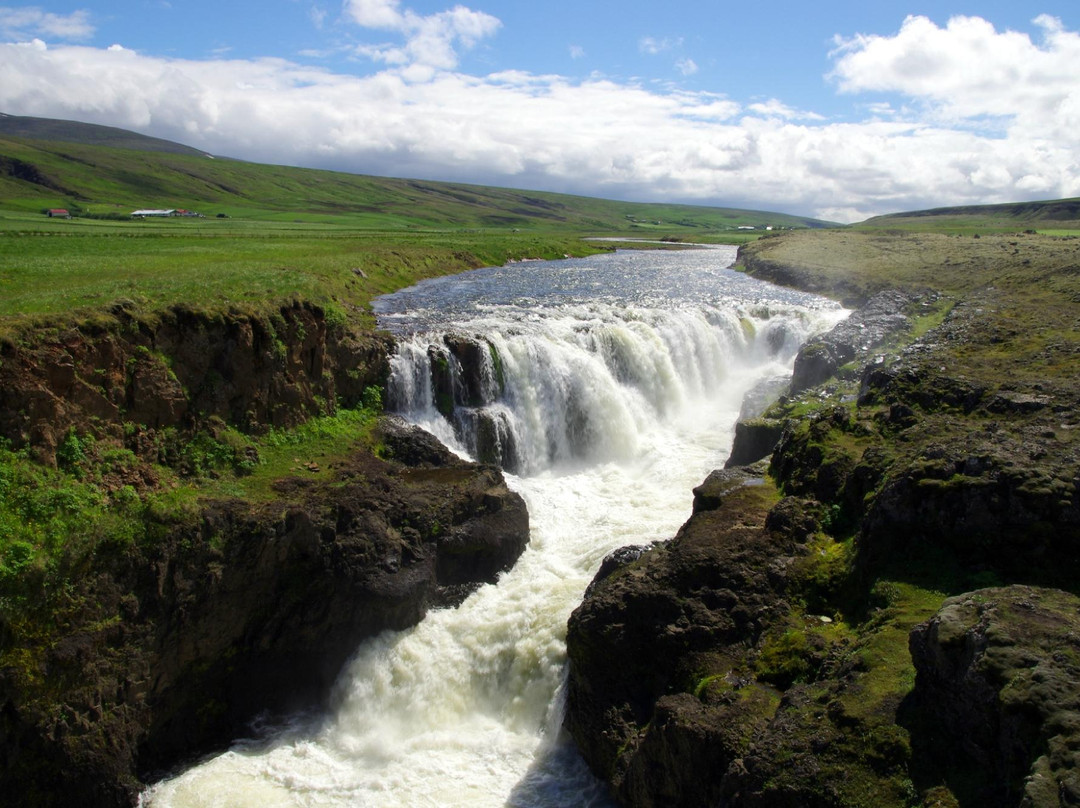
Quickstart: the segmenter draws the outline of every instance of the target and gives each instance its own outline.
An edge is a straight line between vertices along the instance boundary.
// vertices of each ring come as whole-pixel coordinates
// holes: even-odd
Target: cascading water
[[[390,386],[392,406],[463,454],[501,464],[530,509],[531,544],[513,570],[473,593],[459,608],[433,612],[416,628],[366,641],[340,679],[333,714],[284,729],[268,740],[239,744],[232,750],[148,791],[143,803],[160,806],[607,806],[607,796],[560,733],[565,622],[604,556],[617,547],[669,538],[689,514],[692,488],[724,461],[743,396],[761,379],[789,372],[795,351],[810,333],[828,328],[845,314],[828,302],[761,284],[730,270],[734,247],[676,252],[625,252],[585,259],[515,265],[430,281],[377,301],[381,324],[400,335]]]

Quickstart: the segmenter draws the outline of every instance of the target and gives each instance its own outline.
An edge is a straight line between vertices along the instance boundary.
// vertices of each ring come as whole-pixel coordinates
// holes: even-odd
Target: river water
[[[766,285],[731,270],[735,247],[681,251],[633,251],[553,262],[527,262],[428,281],[375,302],[380,324],[399,336],[391,383],[392,406],[460,453],[503,463],[510,485],[526,499],[531,519],[531,544],[514,568],[493,584],[480,587],[457,608],[434,611],[413,629],[365,641],[340,679],[329,715],[302,718],[262,739],[237,743],[233,749],[147,791],[142,803],[155,808],[209,806],[528,807],[608,806],[610,802],[561,731],[566,621],[605,555],[618,547],[670,538],[690,513],[693,487],[726,459],[743,396],[763,379],[790,373],[795,352],[810,334],[830,328],[846,313],[827,301]]]

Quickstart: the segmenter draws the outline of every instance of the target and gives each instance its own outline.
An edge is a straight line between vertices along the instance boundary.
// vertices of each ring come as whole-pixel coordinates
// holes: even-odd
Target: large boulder
[[[911,723],[913,752],[926,768],[927,776],[948,784],[962,804],[985,806],[1066,806],[1080,804],[1080,598],[1060,591],[1024,586],[980,590],[949,599],[932,618],[911,631],[910,647],[917,674],[912,697]]]
[[[890,290],[878,293],[848,318],[820,337],[807,343],[796,356],[790,390],[793,395],[822,383],[834,375],[841,366],[857,361],[865,362],[872,351],[911,326],[911,319],[906,312],[923,298],[917,295]]]
[[[568,651],[570,663],[566,725],[593,771],[610,782],[619,800],[631,805],[701,805],[717,803],[727,770],[746,752],[748,739],[769,720],[779,701],[772,688],[744,679],[745,668],[739,659],[767,628],[788,613],[781,594],[788,564],[805,534],[791,526],[802,524],[798,519],[786,520],[775,530],[765,528],[771,490],[751,470],[739,469],[713,473],[695,492],[695,513],[674,539],[651,549],[636,548],[609,558],[569,622]]]

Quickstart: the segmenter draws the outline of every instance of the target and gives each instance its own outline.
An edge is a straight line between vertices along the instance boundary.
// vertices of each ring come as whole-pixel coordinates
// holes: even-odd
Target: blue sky
[[[242,1],[134,0],[127,4],[95,2],[0,6],[0,111],[117,125],[240,158],[388,175],[460,180],[640,200],[666,200],[763,208],[851,221],[876,213],[932,206],[1080,195],[1080,15],[1074,3],[1043,2],[1024,11],[1017,2],[777,2],[760,7],[724,2],[521,2],[474,0],[461,6],[434,0]]]

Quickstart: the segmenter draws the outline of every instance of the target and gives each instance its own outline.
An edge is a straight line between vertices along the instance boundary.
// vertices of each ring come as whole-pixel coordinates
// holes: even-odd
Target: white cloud
[[[643,53],[650,55],[654,55],[680,48],[683,42],[682,38],[667,38],[659,39],[649,36],[639,39],[639,50]]]
[[[576,60],[582,58],[586,55],[585,51],[583,47],[579,45],[569,45],[569,53],[572,59]]]
[[[1033,20],[1043,31],[1043,43],[1037,44],[1025,33],[995,30],[992,24],[978,17],[952,17],[943,29],[925,17],[909,16],[895,36],[861,35],[837,41],[835,70],[831,74],[842,92],[895,92],[920,100],[935,119],[950,123],[974,123],[992,119],[1014,119],[1033,116],[1042,123],[1064,124],[1074,127],[1080,120],[1074,117],[1080,92],[1080,34],[1064,30],[1059,20],[1043,15]],[[1061,118],[1061,112],[1069,112],[1069,118]]]
[[[361,77],[310,68],[279,59],[200,61],[156,58],[127,50],[43,44],[0,45],[0,109],[12,114],[67,118],[121,126],[187,143],[210,152],[266,162],[306,165],[388,175],[460,180],[623,198],[711,203],[800,212],[848,221],[883,212],[949,204],[1003,202],[1017,199],[1080,196],[1080,134],[1077,77],[1067,70],[1077,35],[1043,20],[1040,44],[972,22],[940,29],[910,20],[894,37],[862,37],[844,41],[835,55],[836,79],[845,93],[895,92],[907,97],[904,105],[867,97],[870,118],[855,122],[827,121],[772,98],[745,106],[720,94],[651,87],[596,75],[583,81],[510,69],[486,76],[469,75],[414,58],[408,48],[421,29],[408,27],[405,42],[385,47],[402,50],[400,66]],[[954,59],[954,49],[979,39],[991,47],[980,58],[986,75],[1013,77],[1004,102],[979,89],[980,78]],[[397,3],[353,5],[367,20],[408,18]],[[989,113],[1008,123],[990,132],[971,123]],[[942,84],[976,96],[960,101],[938,89]],[[929,44],[912,38],[911,25],[930,37]],[[479,38],[490,28],[481,20],[470,36]],[[451,30],[462,33],[471,29],[458,21]]]
[[[660,39],[651,36],[647,36],[640,39],[638,43],[638,48],[641,53],[648,55],[657,55],[680,50],[683,45],[684,39],[668,37]],[[684,76],[690,76],[695,74],[699,71],[699,67],[693,59],[686,57],[676,59],[674,66],[677,71]]]
[[[780,118],[788,120],[824,121],[824,117],[816,113],[800,111],[790,107],[777,99],[770,99],[766,101],[751,104],[746,108],[755,114],[766,117]]]
[[[400,4],[399,0],[347,0],[345,7],[346,14],[352,18],[354,22],[364,27],[395,29],[401,28],[404,23],[404,17],[399,8]]]
[[[8,39],[24,40],[36,37],[44,37],[68,41],[83,41],[93,36],[96,28],[90,23],[89,12],[85,10],[78,10],[66,15],[47,12],[38,7],[24,7],[0,7],[0,35]]]
[[[699,69],[697,64],[692,59],[684,58],[676,62],[676,68],[683,76],[689,76],[697,73]]]
[[[481,40],[494,34],[501,26],[500,20],[488,14],[458,5],[449,10],[425,16],[408,9],[402,10],[399,0],[345,0],[345,16],[362,27],[394,32],[403,36],[405,40],[403,44],[386,43],[374,45],[366,44],[357,47],[357,54],[391,65],[414,65],[443,70],[453,69],[458,63],[458,49],[471,49]],[[428,71],[422,71],[417,75],[426,76]]]

